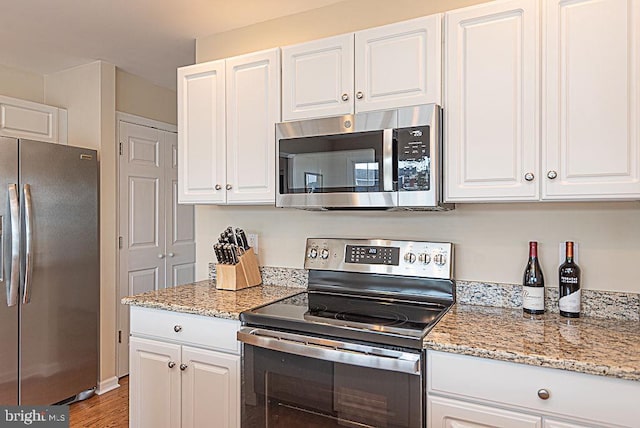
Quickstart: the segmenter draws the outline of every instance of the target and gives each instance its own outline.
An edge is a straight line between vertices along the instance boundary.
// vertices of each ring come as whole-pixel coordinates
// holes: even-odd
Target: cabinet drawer
[[[635,426],[640,418],[640,407],[637,402],[640,395],[640,382],[631,381],[567,371],[434,351],[428,351],[427,370],[428,394],[442,394],[473,399],[502,406],[514,406],[539,413],[552,414],[592,421],[610,426],[614,424],[621,426]],[[543,389],[549,391],[549,398],[545,400],[539,398],[538,392]]]
[[[167,311],[163,310],[138,307],[132,306],[130,313],[130,331],[133,336],[144,336],[173,341],[205,348],[219,350],[236,354],[240,354],[240,349],[236,334],[240,326],[240,321]]]

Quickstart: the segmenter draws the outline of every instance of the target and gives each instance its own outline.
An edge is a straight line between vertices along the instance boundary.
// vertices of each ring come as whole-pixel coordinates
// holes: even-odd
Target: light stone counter
[[[299,287],[286,287],[274,285],[264,285],[242,289],[237,291],[217,290],[213,281],[206,280],[191,284],[140,294],[123,298],[121,303],[137,306],[222,318],[238,320],[240,312],[254,308],[305,291]]]
[[[525,318],[521,309],[514,309],[456,304],[429,333],[424,341],[424,348],[531,365],[562,369],[591,374],[640,381],[640,321],[613,320],[587,317],[575,319],[564,318],[555,313],[547,313],[539,320]]]

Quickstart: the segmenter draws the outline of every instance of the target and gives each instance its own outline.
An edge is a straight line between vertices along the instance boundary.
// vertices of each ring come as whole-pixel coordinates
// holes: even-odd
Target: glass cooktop
[[[239,317],[245,324],[318,334],[327,336],[414,348],[422,348],[422,338],[447,310],[448,306],[436,303],[416,303],[387,299],[316,292],[304,292],[243,313]]]

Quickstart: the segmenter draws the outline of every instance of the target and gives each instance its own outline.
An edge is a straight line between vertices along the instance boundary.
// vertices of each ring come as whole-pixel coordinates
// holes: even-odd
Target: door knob
[[[341,97],[342,101],[348,101],[349,99],[349,95],[345,93],[341,95],[343,96]]]
[[[221,190],[222,187],[220,186],[222,185],[216,184],[215,186],[215,190]]]
[[[175,367],[176,363],[175,365],[175,362],[171,361],[168,362],[168,367],[171,368]]]
[[[171,252],[167,254],[169,257],[173,258],[175,255],[173,252]]]
[[[174,331],[176,332],[180,332],[182,330],[182,326],[178,325],[175,325],[174,327]]]
[[[232,189],[232,185],[231,184],[227,184],[226,186],[226,190],[230,190]]]
[[[529,172],[530,173],[526,173],[524,177],[526,181],[533,181],[535,177],[534,174]]]
[[[364,96],[363,92],[359,91],[356,94],[356,98],[358,99],[362,99]]]
[[[188,366],[185,364],[181,364],[180,366],[180,370],[182,371],[186,370]]]
[[[156,256],[160,259],[162,259],[166,256],[163,254],[158,254],[158,256]]]
[[[541,400],[547,400],[550,396],[550,394],[548,390],[544,389],[540,389],[541,390],[538,390],[537,394]]]
[[[555,179],[557,176],[558,175],[556,171],[555,171],[552,170],[547,173],[547,177],[550,179]]]

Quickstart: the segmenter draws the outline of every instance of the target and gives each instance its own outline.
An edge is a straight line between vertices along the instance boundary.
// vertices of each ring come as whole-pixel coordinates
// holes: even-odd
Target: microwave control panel
[[[429,130],[429,126],[411,127],[394,129],[394,140],[397,146],[398,164],[398,189],[401,191],[422,191],[430,189],[430,153]]]

